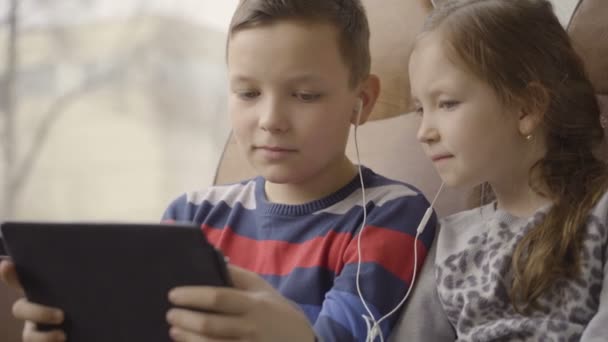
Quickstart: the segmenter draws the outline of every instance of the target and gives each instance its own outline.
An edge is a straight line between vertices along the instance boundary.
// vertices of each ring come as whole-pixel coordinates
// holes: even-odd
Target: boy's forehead
[[[325,39],[337,48],[339,47],[339,31],[336,26],[327,21],[321,20],[314,20],[295,18],[287,18],[285,19],[278,19],[267,22],[254,24],[243,27],[229,33],[227,44],[228,50],[230,50],[230,46],[237,36],[241,36],[245,33],[254,33],[257,39],[272,38],[276,38],[277,33],[284,37],[294,38],[295,35],[298,40],[308,40],[321,42]]]
[[[295,70],[291,73],[275,73],[277,74],[258,73],[253,70],[241,70],[237,73],[229,70],[229,74],[230,82],[234,84],[244,83],[242,84],[255,83],[270,83],[286,85],[299,85],[322,86],[327,86],[329,83],[334,84],[337,80],[329,75],[313,71],[309,71],[299,72]]]
[[[236,77],[242,79],[256,75],[279,71],[283,73],[285,78],[301,81],[312,81],[326,77],[326,73],[333,74],[338,71],[349,71],[341,55],[335,28],[328,24],[315,24],[295,20],[287,21],[283,20],[270,24],[258,25],[241,29],[231,34],[227,47],[227,57],[228,67],[231,78]]]

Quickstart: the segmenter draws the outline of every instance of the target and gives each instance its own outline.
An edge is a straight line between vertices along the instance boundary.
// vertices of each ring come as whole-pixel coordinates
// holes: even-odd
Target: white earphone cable
[[[440,187],[430,205],[425,212],[417,228],[414,243],[414,260],[412,280],[406,293],[402,300],[387,314],[376,320],[367,303],[363,295],[360,284],[360,273],[362,257],[361,246],[361,238],[366,227],[367,215],[365,187],[362,172],[357,135],[357,131],[361,110],[359,109],[354,131],[354,138],[359,177],[361,185],[363,216],[363,221],[358,233],[357,242],[357,248],[358,258],[356,278],[356,286],[359,297],[368,315],[362,315],[367,327],[367,331],[366,342],[373,342],[379,337],[381,342],[384,342],[384,337],[380,325],[382,322],[398,311],[401,306],[405,303],[414,285],[417,273],[418,255],[418,249],[416,245],[420,234],[422,233],[432,214],[434,205],[445,184],[442,182]]]

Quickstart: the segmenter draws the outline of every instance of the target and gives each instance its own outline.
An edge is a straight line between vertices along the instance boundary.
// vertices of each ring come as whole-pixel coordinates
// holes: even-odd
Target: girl
[[[608,252],[608,177],[607,166],[594,154],[604,138],[597,101],[582,64],[547,0],[455,0],[444,2],[430,15],[416,44],[409,65],[413,95],[421,121],[418,138],[442,179],[448,186],[474,186],[487,183],[495,196],[493,201],[478,208],[453,215],[442,220],[434,264],[434,287],[418,284],[396,340],[529,341],[605,341],[608,337],[608,272],[606,260]],[[442,328],[441,314],[447,319],[449,332]],[[422,282],[429,282],[428,274],[423,274]]]

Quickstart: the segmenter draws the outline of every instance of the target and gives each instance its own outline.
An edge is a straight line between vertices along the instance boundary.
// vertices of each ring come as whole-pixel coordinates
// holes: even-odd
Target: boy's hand
[[[24,298],[20,298],[13,306],[13,315],[18,319],[26,321],[23,333],[23,341],[28,342],[46,342],[65,341],[66,339],[64,332],[57,330],[42,332],[37,331],[35,327],[35,323],[46,324],[60,324],[63,320],[63,314],[60,310],[32,303]],[[18,279],[14,264],[11,262],[2,260],[0,263],[0,279],[14,289],[22,293],[23,291]]]
[[[180,308],[171,309],[167,315],[167,319],[171,326],[170,334],[173,339],[180,342],[213,341],[295,341],[314,342],[314,333],[305,315],[293,304],[283,297],[261,278],[254,273],[229,265],[229,271],[234,284],[235,288],[209,287],[181,287],[173,289],[169,295],[170,302],[177,306],[207,311],[207,313]]]

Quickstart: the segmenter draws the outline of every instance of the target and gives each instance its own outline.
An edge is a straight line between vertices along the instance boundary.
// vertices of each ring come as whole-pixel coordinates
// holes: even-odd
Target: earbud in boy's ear
[[[355,126],[357,126],[360,124],[360,120],[361,114],[363,107],[363,100],[360,98],[357,99],[357,104],[354,110],[355,118]]]
[[[358,116],[360,114],[363,108],[363,100],[360,98],[358,98],[357,101],[356,112],[357,110]]]

